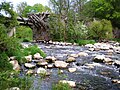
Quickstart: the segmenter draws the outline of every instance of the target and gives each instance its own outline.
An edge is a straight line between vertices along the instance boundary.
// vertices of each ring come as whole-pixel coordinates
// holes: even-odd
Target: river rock
[[[19,65],[17,60],[13,60],[9,62],[13,65],[13,70],[19,71],[20,69],[20,65]]]
[[[71,57],[77,58],[78,56],[78,54],[70,54],[70,58]]]
[[[15,56],[12,56],[8,59],[13,60],[17,59],[16,58]]]
[[[93,51],[97,48],[93,49],[95,48],[89,48],[89,51]]]
[[[53,64],[49,64],[48,63],[47,68],[53,68],[55,66]]]
[[[28,75],[30,75],[34,73],[34,70],[29,70],[25,73]]]
[[[68,86],[75,87],[76,85],[77,84],[73,81],[61,80],[58,82],[63,83],[68,83],[70,85]]]
[[[47,73],[46,69],[40,67],[40,68],[37,69],[37,74],[46,74]]]
[[[107,55],[111,55],[115,52],[112,50],[108,50],[107,53]]]
[[[120,61],[116,60],[115,59],[114,65],[118,67],[119,69],[120,65]]]
[[[78,69],[74,68],[68,68],[68,71],[71,72],[71,73],[76,71]]]
[[[35,53],[37,54],[34,54],[34,59],[40,60],[38,59],[43,59],[43,58],[39,53]]]
[[[20,88],[18,87],[12,87],[9,89],[5,89],[8,90],[20,90]]]
[[[54,63],[56,60],[57,59],[53,56],[47,56],[46,59],[47,62],[50,63]]]
[[[114,79],[113,78],[112,83],[120,84],[120,80],[116,79]]]
[[[107,43],[95,43],[94,45],[95,47],[100,49],[103,50],[108,50],[113,47],[109,44]]]
[[[41,61],[36,64],[39,66],[45,66],[49,64],[45,61]]]
[[[86,44],[85,47],[90,48],[94,48],[94,45],[92,44]]]
[[[66,68],[68,64],[69,63],[67,63],[63,61],[55,61],[55,67],[60,68]]]
[[[45,59],[41,59],[37,60],[32,60],[32,62],[37,63],[44,60]]]
[[[94,65],[92,64],[85,64],[86,66],[86,68],[91,69],[95,68],[94,67]]]
[[[73,57],[67,57],[69,58],[65,61],[68,63],[75,62],[77,60]]]
[[[79,56],[85,56],[83,57],[88,56],[88,53],[83,52],[79,52],[78,55]]]
[[[104,61],[102,61],[109,65],[112,65],[113,64],[113,60],[109,58],[104,58]]]
[[[31,62],[32,60],[32,55],[27,55],[29,56],[25,56],[25,59],[28,61],[26,62]]]
[[[97,63],[101,62],[100,63],[104,61],[105,57],[104,55],[98,55],[94,57],[93,60],[95,62],[99,62]]]
[[[36,64],[32,63],[25,63],[25,67],[28,68],[35,68]]]

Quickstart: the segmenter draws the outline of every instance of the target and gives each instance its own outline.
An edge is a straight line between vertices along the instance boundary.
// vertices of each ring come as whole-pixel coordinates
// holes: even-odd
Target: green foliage
[[[29,55],[33,55],[37,53],[40,53],[41,56],[45,58],[46,56],[46,55],[40,48],[39,49],[37,45],[33,45],[35,46],[31,46],[29,47],[24,49],[23,52],[25,56]]]
[[[64,22],[63,21],[60,17],[60,15],[58,15],[52,14],[50,17],[50,21],[49,19],[50,25],[50,30],[51,28],[50,32],[51,34],[51,38],[54,42],[54,40],[57,41],[62,41],[73,42],[73,44],[75,40],[83,39],[87,39],[88,37],[88,30],[87,26],[82,23],[84,22],[79,22],[75,24],[73,24],[71,20],[67,23],[69,24],[67,24]]]
[[[4,24],[7,28],[11,28],[17,25],[17,18],[16,20],[17,15],[16,14],[13,10],[13,5],[11,3],[7,2],[2,2],[0,5],[0,14],[1,20],[0,18],[0,23]],[[1,12],[3,12],[4,10],[5,14],[9,16],[9,18],[5,17]]]
[[[80,45],[80,46],[83,45],[90,44],[94,44],[95,42],[95,40],[76,40],[74,41]]]
[[[79,22],[75,25],[74,30],[74,34],[72,34],[77,36],[75,36],[76,38],[77,39],[87,39],[88,37],[88,30],[87,26],[82,23],[83,22]]]
[[[2,24],[0,24],[0,53],[4,52],[9,56],[11,56],[16,55],[19,50],[21,46],[17,40],[13,37],[9,37],[7,36],[7,32],[5,31],[7,31],[6,27]]]
[[[20,2],[17,6],[16,11],[17,9],[17,14],[19,15],[23,15],[22,14],[24,10],[27,5],[27,2]]]
[[[33,6],[26,6],[23,11],[22,14],[22,16],[27,17],[28,12],[29,13],[33,13],[44,12],[48,10],[49,11],[51,11],[49,7],[45,6],[44,6],[41,4],[36,4]]]
[[[89,27],[90,28],[89,33],[90,38],[99,40],[104,39],[111,39],[113,37],[112,30],[112,26],[110,21],[103,19],[100,21],[93,21]]]
[[[52,90],[72,90],[72,88],[66,83],[60,83],[62,82],[59,83],[52,86]]]
[[[21,26],[17,26],[16,29],[16,38],[17,38],[21,41],[25,42],[32,41],[32,36],[33,38],[32,34],[32,30],[28,27]]]
[[[27,62],[26,61],[25,56],[32,55],[32,56],[37,53],[41,53],[40,54],[44,59],[46,56],[46,55],[40,48],[39,49],[37,45],[33,45],[35,46],[30,46],[27,48],[22,48],[18,51],[16,55],[14,55],[16,59],[17,59],[20,64],[23,63]]]
[[[8,57],[5,53],[5,52],[1,53],[0,54],[0,72],[10,70],[12,70],[13,66],[12,68],[12,64],[9,63],[8,58]]]
[[[90,0],[85,4],[84,8],[85,6],[85,11],[84,9],[85,14],[83,15],[87,16],[86,15],[92,18],[96,17],[97,18],[102,19],[106,19],[111,21],[113,26],[115,27],[119,27],[120,29],[120,20],[119,22],[120,16],[120,5],[119,7],[120,0]]]
[[[24,78],[17,77],[20,75],[18,73],[9,71],[4,72],[0,73],[0,82],[1,80],[0,86],[0,90],[4,90],[8,89],[12,87],[19,87],[20,89],[21,90],[29,90],[30,86],[31,86],[31,82],[29,78],[27,77],[22,77]]]
[[[62,22],[60,16],[59,15],[51,14],[49,20],[50,32],[51,36],[50,34],[52,40],[57,41],[64,41],[64,37],[65,27],[64,23]]]

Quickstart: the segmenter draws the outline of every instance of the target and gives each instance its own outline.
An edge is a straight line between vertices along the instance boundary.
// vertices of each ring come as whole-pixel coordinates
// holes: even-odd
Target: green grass
[[[24,57],[25,56],[32,55],[32,56],[37,53],[41,53],[40,54],[44,59],[46,56],[46,55],[40,48],[39,49],[37,45],[32,45],[34,46],[30,46],[27,48],[22,49],[17,53],[16,58],[17,59],[19,63],[23,63],[27,61],[26,60]]]
[[[77,42],[80,46],[83,45],[90,44],[94,44],[95,42],[95,40],[76,40],[76,44]]]
[[[66,83],[61,83],[61,82],[57,84],[53,84],[52,86],[52,90],[74,90]]]
[[[46,56],[46,55],[40,48],[39,49],[37,45],[33,45],[35,46],[31,46],[29,47],[24,49],[23,51],[24,55],[33,55],[37,53],[41,53],[40,54],[44,59]]]
[[[111,40],[115,41],[120,42],[120,39],[116,38],[115,38]]]

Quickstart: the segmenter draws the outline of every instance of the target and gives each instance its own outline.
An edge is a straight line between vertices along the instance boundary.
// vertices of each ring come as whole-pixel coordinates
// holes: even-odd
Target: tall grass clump
[[[58,84],[53,84],[52,89],[53,90],[74,90],[68,85],[70,84],[64,83],[59,82]]]

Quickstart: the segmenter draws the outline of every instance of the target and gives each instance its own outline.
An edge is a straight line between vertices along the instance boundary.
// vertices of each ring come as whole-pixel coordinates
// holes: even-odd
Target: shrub
[[[16,31],[16,38],[17,38],[21,41],[26,42],[34,40],[31,38],[33,38],[32,31],[29,27],[19,26],[17,26]]]
[[[89,34],[90,38],[99,40],[106,39],[111,39],[113,37],[112,30],[112,26],[110,21],[103,19],[100,21],[93,21],[89,27],[90,31],[89,29]]]
[[[8,58],[8,56],[4,53],[6,52],[4,52],[0,54],[0,72],[10,70],[12,70],[13,66],[12,68],[12,64],[9,63]]]
[[[19,63],[23,63],[27,61],[26,60],[24,57],[29,55],[33,55],[32,56],[37,53],[41,53],[40,54],[44,59],[46,56],[46,55],[40,48],[39,49],[37,45],[32,45],[34,46],[29,46],[28,48],[24,48],[20,49],[20,51],[16,54],[18,55],[15,55],[17,60],[18,60]]]
[[[94,44],[95,42],[95,40],[76,40],[74,41],[80,45],[80,46],[83,45],[90,44]]]
[[[29,47],[24,49],[23,52],[25,56],[29,55],[33,55],[32,56],[37,53],[40,53],[41,56],[45,58],[46,56],[46,55],[40,48],[39,49],[37,45],[33,45],[35,46],[31,46]]]
[[[61,83],[61,82],[57,84],[55,84],[52,86],[52,90],[72,90],[72,88],[68,85],[70,84],[65,83]]]
[[[9,88],[14,87],[19,87],[20,89],[21,90],[29,90],[30,86],[31,86],[31,82],[29,78],[28,77],[24,77],[20,78],[18,73],[16,72],[11,71],[8,71],[0,73],[0,82],[1,80],[0,86],[0,90],[9,90]]]
[[[76,38],[79,39],[87,39],[88,37],[88,30],[87,26],[82,23],[83,22],[78,22],[74,28],[74,32],[73,36],[74,34]]]

